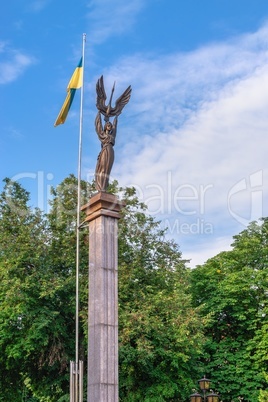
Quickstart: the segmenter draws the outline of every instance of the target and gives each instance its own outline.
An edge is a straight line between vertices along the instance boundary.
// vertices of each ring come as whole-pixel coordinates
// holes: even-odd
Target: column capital
[[[81,211],[83,211],[86,213],[86,217],[85,222],[89,222],[101,216],[106,216],[113,217],[119,220],[120,216],[120,210],[125,206],[124,202],[119,200],[118,197],[112,194],[104,192],[99,192],[91,197],[88,203],[81,207]]]

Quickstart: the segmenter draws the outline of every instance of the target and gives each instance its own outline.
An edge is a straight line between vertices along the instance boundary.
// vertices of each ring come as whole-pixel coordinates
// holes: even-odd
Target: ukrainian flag
[[[72,76],[67,87],[67,95],[62,107],[56,120],[54,124],[55,127],[59,125],[64,123],[66,119],[73,100],[76,90],[82,87],[83,79],[83,59],[81,56],[81,59]]]

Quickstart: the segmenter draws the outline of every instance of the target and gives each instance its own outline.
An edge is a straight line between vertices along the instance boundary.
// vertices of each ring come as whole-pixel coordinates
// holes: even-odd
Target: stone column
[[[86,213],[89,224],[89,290],[88,343],[88,389],[87,402],[118,402],[118,241],[117,236],[119,213],[122,206],[116,196],[101,191],[91,198],[88,204],[84,205],[82,208]]]

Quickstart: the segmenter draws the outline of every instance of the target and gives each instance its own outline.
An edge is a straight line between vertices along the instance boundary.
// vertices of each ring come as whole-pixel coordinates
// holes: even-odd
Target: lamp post
[[[210,390],[210,384],[211,380],[208,379],[204,376],[202,379],[198,380],[199,386],[201,390],[203,393],[203,395],[197,392],[191,395],[190,396],[190,402],[219,402],[219,395]]]

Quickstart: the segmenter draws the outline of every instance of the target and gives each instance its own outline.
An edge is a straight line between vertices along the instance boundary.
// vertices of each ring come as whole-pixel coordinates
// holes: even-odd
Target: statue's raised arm
[[[98,112],[95,119],[95,127],[96,133],[97,133],[100,140],[101,140],[101,136],[103,132],[103,127],[102,123],[101,114],[102,113]]]
[[[106,100],[107,98],[104,86],[103,75],[98,80],[96,86],[97,99],[96,104],[98,111],[95,121],[95,128],[101,143],[101,150],[98,157],[95,173],[95,179],[96,189],[99,191],[106,192],[109,182],[109,177],[114,160],[114,152],[113,145],[114,147],[117,128],[117,120],[123,109],[130,99],[132,89],[130,85],[116,101],[114,107],[112,107],[112,100],[115,87],[115,83],[114,83],[108,105],[106,105]],[[103,128],[101,116],[102,115],[104,116],[105,124]],[[114,117],[113,123],[109,122],[109,117]]]

